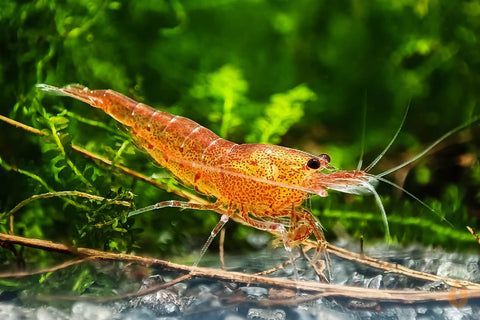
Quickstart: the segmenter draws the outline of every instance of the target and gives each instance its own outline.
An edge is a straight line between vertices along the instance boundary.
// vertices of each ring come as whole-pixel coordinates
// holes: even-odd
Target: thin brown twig
[[[101,303],[116,301],[125,299],[129,299],[138,297],[146,295],[172,286],[177,283],[188,280],[193,276],[190,274],[185,274],[165,283],[156,284],[151,287],[132,293],[128,293],[120,295],[115,296],[101,297],[77,297],[73,296],[71,297],[67,296],[45,295],[40,295],[36,297],[38,300],[45,301],[55,301],[59,300],[68,301],[83,301]]]
[[[365,255],[355,253],[333,245],[328,242],[327,247],[328,252],[349,261],[358,263],[382,270],[388,273],[392,273],[404,275],[409,277],[433,282],[436,281],[444,281],[448,286],[457,287],[480,288],[480,284],[474,283],[464,280],[455,279],[443,277],[407,268],[403,266],[372,258]],[[311,240],[307,240],[313,242]]]
[[[14,235],[14,216],[12,215],[10,215],[9,220],[9,231],[8,229],[9,234]]]
[[[0,274],[0,278],[13,278],[30,276],[40,274],[58,271],[59,270],[67,268],[74,265],[79,264],[97,259],[97,257],[93,256],[88,256],[88,257],[76,260],[71,260],[50,268],[46,268],[33,271],[14,272],[6,273],[2,273]]]
[[[465,228],[467,228],[469,232],[473,235],[479,244],[480,244],[480,238],[477,232],[472,228],[468,226]]]
[[[1,120],[14,126],[38,135],[42,136],[46,136],[47,134],[37,129],[24,124],[9,118],[2,115],[0,115],[0,120]]]
[[[392,290],[345,286],[341,285],[320,283],[315,281],[297,281],[288,279],[267,277],[258,275],[207,268],[188,266],[157,259],[139,256],[106,252],[85,248],[78,248],[74,249],[64,245],[37,239],[31,239],[15,236],[0,234],[0,242],[14,243],[46,250],[56,251],[83,257],[94,256],[98,259],[133,262],[149,266],[155,265],[182,273],[187,273],[184,278],[194,277],[205,277],[220,280],[234,281],[238,283],[253,284],[251,283],[287,289],[299,290],[313,294],[317,294],[317,297],[331,296],[388,302],[407,303],[433,301],[451,301],[452,297],[451,292],[436,292],[412,290]],[[480,298],[480,284],[471,283],[467,286],[462,286],[469,299]],[[285,304],[290,302],[280,299],[276,300],[263,301],[264,304]],[[124,297],[129,297],[133,294],[129,294]]]
[[[221,265],[221,269],[224,270],[226,270],[224,256],[224,250],[225,232],[225,228],[222,228],[220,232],[219,247],[219,253]]]
[[[276,271],[283,269],[288,265],[291,264],[291,260],[289,259],[277,266],[270,269],[255,273],[255,275],[265,275],[270,274]],[[293,258],[294,261],[298,259],[301,255],[301,253],[297,253]]]

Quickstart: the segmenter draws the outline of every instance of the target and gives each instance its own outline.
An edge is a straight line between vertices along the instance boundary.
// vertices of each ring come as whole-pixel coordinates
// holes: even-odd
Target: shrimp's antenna
[[[382,215],[382,219],[384,224],[385,230],[385,238],[389,244],[390,240],[391,241],[387,215],[381,199],[375,188],[375,184],[362,178],[347,178],[343,179],[338,179],[338,184],[328,186],[329,189],[352,194],[362,194],[357,191],[361,190],[363,194],[367,193],[364,189],[360,189],[359,187],[364,188],[368,191],[368,195],[373,194]],[[374,178],[375,180],[379,180],[374,175],[366,174],[365,176],[369,178]],[[350,186],[355,186],[351,189]]]
[[[453,224],[449,221],[436,210],[427,204],[416,196],[399,185],[391,181],[381,177],[376,176],[375,178],[382,182],[383,182],[392,186],[400,190],[412,198],[417,201],[426,208],[437,215],[440,219],[448,224],[453,228]]]
[[[366,131],[366,124],[367,116],[366,118],[367,112],[367,92],[365,92],[364,103],[363,108],[363,112],[362,117],[363,115],[361,138],[361,147],[359,161],[357,166],[357,170],[361,170],[361,169],[363,162],[364,153],[365,149]]]
[[[387,243],[391,242],[390,232],[387,217],[386,212],[380,197],[376,191],[374,186],[368,183],[363,184],[374,196],[382,215],[382,219],[384,224],[385,230],[385,236]]]
[[[367,172],[373,168],[381,159],[389,149],[392,145],[398,136],[405,122],[410,106],[410,101],[407,105],[405,112],[399,127],[396,132],[394,136],[386,147],[377,157],[370,165],[365,168],[364,172]]]
[[[464,129],[480,119],[480,115],[477,115],[469,120],[444,134],[423,151],[411,159],[395,167],[375,176],[378,178],[382,177],[398,170],[406,166],[422,157],[436,146],[441,142],[450,136]]]

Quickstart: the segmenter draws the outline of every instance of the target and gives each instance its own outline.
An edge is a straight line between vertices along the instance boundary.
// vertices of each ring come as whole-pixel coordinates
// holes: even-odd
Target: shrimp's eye
[[[325,154],[321,154],[320,153],[319,158],[323,159],[328,163],[330,163],[331,159],[329,155]]]
[[[320,163],[319,159],[315,158],[310,158],[312,159],[309,159],[307,163],[307,167],[313,169],[318,169],[320,167]]]

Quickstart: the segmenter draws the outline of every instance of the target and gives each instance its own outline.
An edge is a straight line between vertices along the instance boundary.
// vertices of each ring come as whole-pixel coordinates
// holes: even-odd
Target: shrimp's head
[[[319,172],[308,181],[311,192],[322,196],[326,196],[326,190],[333,190],[345,193],[359,195],[371,195],[374,197],[382,216],[385,228],[385,237],[389,242],[390,234],[386,212],[380,197],[375,189],[375,188],[379,181],[385,181],[384,179],[360,170],[340,170],[329,173]],[[322,193],[318,193],[318,189],[322,191]]]
[[[286,203],[291,204],[301,203],[309,194],[313,193],[326,196],[325,188],[319,184],[315,184],[315,189],[310,188],[311,183],[319,173],[330,168],[330,157],[325,154],[316,156],[300,151],[280,146],[260,144],[243,144],[234,146],[228,153],[228,158],[221,164],[221,170],[228,175],[228,179],[223,178],[223,181],[228,181],[225,191],[232,198],[239,199],[238,202],[260,204],[272,210],[284,208]]]
[[[370,195],[375,191],[375,187],[378,181],[375,176],[360,170],[338,170],[330,164],[331,159],[329,155],[323,154],[316,156],[300,151],[279,146],[260,144],[245,144],[234,147],[229,153],[228,160],[221,165],[232,176],[229,180],[229,190],[232,186],[233,173],[240,174],[238,178],[241,188],[238,192],[245,190],[245,186],[250,183],[256,194],[274,194],[280,204],[288,201],[287,197],[292,197],[295,189],[297,192],[292,202],[296,202],[310,194],[315,194],[325,198],[328,194],[327,190],[333,190],[351,194],[364,195]]]

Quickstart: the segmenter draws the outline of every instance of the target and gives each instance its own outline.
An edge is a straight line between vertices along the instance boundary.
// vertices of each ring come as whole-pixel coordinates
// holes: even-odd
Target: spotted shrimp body
[[[362,193],[375,192],[372,183],[376,178],[360,170],[346,171],[335,170],[330,165],[330,157],[325,154],[315,156],[301,151],[275,145],[257,144],[237,144],[221,138],[208,129],[189,119],[154,109],[111,90],[93,90],[77,85],[72,85],[62,88],[41,84],[36,87],[51,93],[69,96],[101,109],[124,125],[130,128],[136,141],[162,166],[166,168],[186,185],[193,186],[198,192],[217,198],[216,207],[226,207],[229,213],[222,218],[202,250],[202,255],[215,235],[230,217],[235,215],[249,225],[258,229],[279,233],[287,251],[291,252],[291,246],[304,240],[313,233],[319,242],[324,246],[325,240],[320,224],[309,211],[300,206],[312,194],[327,196],[327,188],[349,193]],[[174,206],[187,208],[206,209],[213,208],[178,202],[163,203],[163,206]],[[290,219],[288,224],[282,223],[286,219]],[[131,215],[147,210],[139,210]],[[158,205],[154,209],[162,206]]]

